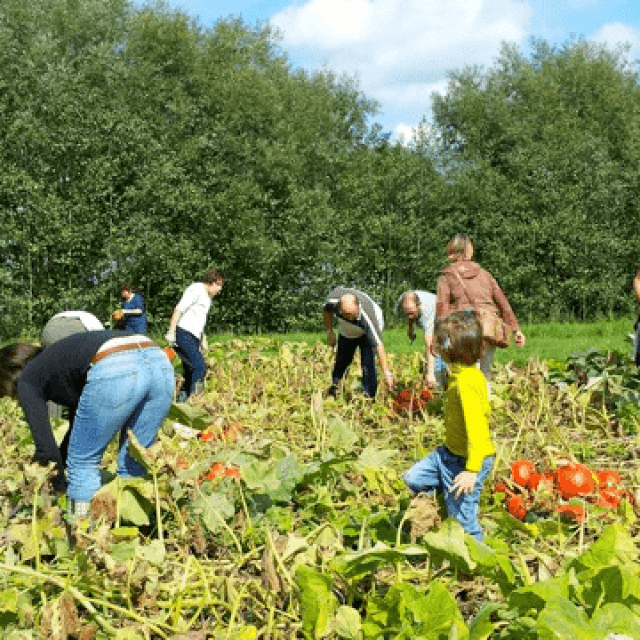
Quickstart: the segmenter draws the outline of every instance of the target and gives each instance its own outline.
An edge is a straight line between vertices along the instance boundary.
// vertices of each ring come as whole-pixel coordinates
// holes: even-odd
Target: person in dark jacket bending
[[[153,442],[170,406],[174,387],[174,370],[161,348],[144,336],[116,331],[93,331],[71,335],[46,348],[24,343],[12,344],[0,350],[0,395],[7,395],[19,400],[34,439],[36,461],[42,464],[55,463],[58,473],[54,483],[58,489],[64,488],[64,472],[66,468],[68,482],[69,512],[72,517],[86,514],[92,498],[101,485],[99,463],[109,443],[117,433],[121,437],[116,471],[121,477],[145,475],[146,470],[128,454],[128,430],[132,431],[142,446],[148,447]],[[62,445],[58,447],[53,434],[47,410],[47,400],[69,407],[70,425]]]

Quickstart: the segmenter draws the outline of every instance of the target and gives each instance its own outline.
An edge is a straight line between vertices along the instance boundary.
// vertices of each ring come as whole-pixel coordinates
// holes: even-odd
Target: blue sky
[[[514,43],[526,52],[531,36],[543,38],[554,44],[564,43],[572,34],[614,47],[619,41],[631,44],[630,60],[640,59],[640,0],[262,0],[256,1],[168,0],[169,4],[199,19],[204,26],[211,26],[220,18],[240,14],[248,24],[268,21],[282,32],[281,48],[288,54],[293,65],[311,70],[325,66],[336,72],[358,77],[361,91],[380,102],[381,112],[372,120],[379,123],[396,138],[403,133],[408,138],[423,116],[430,117],[431,93],[446,91],[446,71],[469,65],[490,66],[497,55],[502,41]]]

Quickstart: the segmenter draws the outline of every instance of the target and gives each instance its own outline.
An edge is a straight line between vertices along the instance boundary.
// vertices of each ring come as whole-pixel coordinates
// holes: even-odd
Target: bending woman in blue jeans
[[[151,446],[169,409],[174,389],[174,369],[161,348],[144,336],[116,331],[94,331],[69,336],[45,348],[23,343],[10,345],[0,350],[0,395],[8,395],[18,399],[31,430],[35,445],[35,460],[43,465],[54,461],[58,472],[53,485],[59,490],[65,490],[65,469],[68,481],[67,490],[71,517],[86,514],[91,500],[100,487],[101,479],[99,465],[108,444],[118,434],[120,439],[117,467],[118,476],[125,477],[145,475],[146,471],[128,452],[128,430],[132,431],[142,446]],[[70,427],[60,448],[56,443],[47,412],[47,400],[69,407]]]

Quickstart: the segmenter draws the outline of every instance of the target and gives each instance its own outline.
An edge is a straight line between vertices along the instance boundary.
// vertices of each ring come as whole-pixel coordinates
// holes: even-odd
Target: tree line
[[[508,44],[490,69],[469,68],[451,71],[447,95],[432,97],[433,120],[404,145],[392,142],[374,121],[379,105],[363,93],[353,78],[294,68],[280,48],[278,36],[267,24],[250,25],[232,16],[206,28],[187,15],[160,2],[140,7],[126,0],[5,0],[0,8],[0,210],[4,232],[0,240],[0,281],[3,289],[0,335],[5,339],[36,332],[53,313],[69,308],[89,310],[105,320],[117,303],[119,285],[129,281],[145,296],[153,323],[162,329],[185,286],[212,265],[221,268],[229,279],[210,322],[210,330],[248,332],[318,328],[321,298],[336,284],[354,285],[368,292],[391,312],[400,292],[410,286],[434,290],[448,238],[459,231],[474,237],[479,261],[496,275],[522,320],[629,314],[633,308],[629,288],[638,260],[638,76],[623,50],[612,51],[578,39],[558,48],[536,40],[528,57]]]

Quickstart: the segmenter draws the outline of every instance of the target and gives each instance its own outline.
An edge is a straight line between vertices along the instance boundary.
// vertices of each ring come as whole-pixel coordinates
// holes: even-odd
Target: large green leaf
[[[570,597],[570,589],[571,579],[569,574],[565,573],[535,584],[523,587],[511,592],[509,596],[509,604],[524,613],[530,609],[542,610],[548,602]]]
[[[336,599],[332,592],[332,582],[329,576],[319,573],[305,566],[300,566],[296,572],[295,577],[296,583],[300,591],[300,604],[302,620],[302,628],[307,637],[314,640],[318,640],[326,635],[330,630],[331,617],[337,605]]]
[[[439,530],[435,531],[429,531],[423,538],[423,544],[434,556],[447,559],[453,565],[459,567],[467,572],[471,572],[476,566],[476,562],[471,557],[465,541],[465,532],[461,525],[454,519],[448,518],[443,523]]]
[[[391,637],[404,640],[413,640],[417,638],[432,640],[444,640],[450,638],[469,638],[469,632],[457,607],[455,600],[441,583],[435,581],[430,584],[429,590],[426,595],[418,591],[413,585],[401,583],[393,586],[382,600],[374,599],[369,603],[367,617],[362,627],[366,638]]]
[[[558,597],[549,600],[544,608],[538,616],[536,629],[539,640],[596,640],[589,628],[590,624],[586,614],[570,601],[564,598]]]
[[[633,539],[626,528],[616,524],[607,527],[598,540],[586,551],[572,562],[578,573],[583,569],[596,569],[607,566],[612,563],[619,564],[623,566],[632,564],[637,560],[639,553]]]
[[[212,416],[199,406],[185,403],[177,404],[173,402],[166,417],[169,419],[190,427],[199,431],[203,431],[209,427],[213,421]]]
[[[343,605],[338,608],[333,623],[333,628],[338,637],[348,640],[360,640],[362,631],[362,624],[360,615],[357,610],[351,607]]]
[[[392,458],[397,455],[397,451],[389,449],[383,450],[377,448],[369,444],[361,453],[356,463],[356,467],[360,470],[378,469],[388,465]]]
[[[202,495],[194,504],[195,511],[199,513],[205,525],[209,531],[214,532],[218,531],[223,526],[223,522],[232,517],[235,513],[235,508],[227,496],[221,493],[214,493],[207,495]]]
[[[335,564],[336,570],[343,574],[347,579],[360,579],[365,576],[376,572],[380,566],[387,564],[393,564],[411,558],[427,555],[428,552],[426,548],[413,545],[404,547],[391,547],[381,542],[377,542],[373,548],[367,549],[356,553],[346,554],[338,559]]]
[[[150,524],[149,516],[154,510],[153,504],[148,499],[141,495],[139,491],[132,486],[125,486],[120,493],[119,509],[120,515],[123,521],[132,523],[137,526],[145,526]]]
[[[610,634],[619,634],[628,636],[632,638],[640,638],[640,617],[622,604],[618,603],[609,603],[604,605],[593,615],[590,626],[596,636],[597,631],[601,631],[604,637]]]

